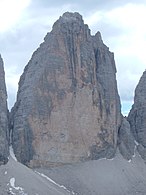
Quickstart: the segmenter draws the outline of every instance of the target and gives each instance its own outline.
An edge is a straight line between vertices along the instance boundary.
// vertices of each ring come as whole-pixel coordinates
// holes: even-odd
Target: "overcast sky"
[[[122,104],[122,110],[124,115],[127,114],[133,102],[134,90],[142,74],[146,67],[146,27],[145,23],[146,15],[146,0],[72,0],[58,0],[60,1],[48,0],[0,0],[0,52],[4,61],[5,67],[6,81],[8,93],[8,104],[10,109],[15,101],[18,85],[19,78],[22,73],[25,66],[31,57],[32,54],[43,40],[43,39],[47,32],[51,31],[53,23],[66,11],[78,12],[83,16],[85,24],[87,23],[93,35],[100,30],[104,43],[109,47],[110,51],[114,51],[117,70],[117,74],[118,88]]]

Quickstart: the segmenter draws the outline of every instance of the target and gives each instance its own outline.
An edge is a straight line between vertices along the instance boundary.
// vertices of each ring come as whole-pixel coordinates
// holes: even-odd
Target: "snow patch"
[[[10,143],[9,152],[11,157],[17,162],[17,159],[14,153],[14,151],[12,145],[12,128],[10,131]]]
[[[134,152],[133,159],[136,155],[136,153],[137,145],[136,144],[134,148]]]
[[[98,161],[107,160],[106,158],[101,158],[99,159],[98,160]]]
[[[43,177],[58,187],[62,188],[68,192],[74,195],[76,194],[72,191],[71,193],[65,186],[57,184],[56,182],[47,176],[42,173],[40,173],[36,171],[34,172],[36,173]]]
[[[6,170],[4,174],[7,175],[7,171]]]
[[[113,158],[109,159],[105,159],[107,160],[112,161],[115,159]]]
[[[10,156],[17,162],[17,160],[13,150],[12,145],[9,147]]]
[[[136,152],[137,146],[140,144],[135,140],[134,139],[135,146],[134,150],[134,154],[133,157],[137,156],[136,155]]]
[[[17,193],[17,191],[20,195],[27,195],[29,194],[25,193],[23,188],[18,186],[17,188],[15,185],[15,178],[14,177],[10,179],[10,183],[9,181],[11,187],[9,187],[9,191],[12,195],[16,195]],[[14,192],[13,191],[13,190],[16,191],[16,193]]]
[[[106,160],[111,161],[115,159],[113,158],[109,159],[111,158],[104,158],[106,157],[98,159],[98,161],[104,161]]]
[[[135,141],[134,141],[137,147],[139,144],[135,139]]]
[[[11,187],[12,187],[17,190],[23,191],[23,188],[21,187],[16,187],[15,184],[15,178],[11,178],[10,181],[10,183]]]
[[[12,190],[12,188],[9,188],[9,193],[12,195],[16,195]]]

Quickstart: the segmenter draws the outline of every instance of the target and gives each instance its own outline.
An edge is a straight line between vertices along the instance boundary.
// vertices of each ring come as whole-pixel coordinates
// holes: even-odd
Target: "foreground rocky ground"
[[[61,185],[65,185],[71,192],[73,190],[76,194],[83,195],[146,195],[146,165],[138,154],[129,162],[126,160],[118,153],[114,159],[112,160],[101,159],[101,160],[87,162],[74,165],[70,165],[62,167],[54,168],[48,170],[44,169],[37,170],[44,173]]]
[[[0,195],[48,195],[64,195],[73,194],[62,187],[56,184],[48,178],[46,177],[42,174],[37,173],[18,162],[13,159],[10,155],[9,162],[5,165],[0,166]]]
[[[140,195],[146,195],[146,166],[144,162],[141,158],[138,153],[131,159],[133,160],[129,162],[122,157],[118,151],[115,158],[111,160],[104,159],[75,164],[73,165],[67,165],[59,167],[47,169],[42,168],[34,170],[30,169],[18,162],[16,160],[11,150],[10,152],[11,155],[7,164],[0,166],[0,195],[51,195],[66,195],[70,194],[81,195]],[[66,190],[64,186],[66,186]]]

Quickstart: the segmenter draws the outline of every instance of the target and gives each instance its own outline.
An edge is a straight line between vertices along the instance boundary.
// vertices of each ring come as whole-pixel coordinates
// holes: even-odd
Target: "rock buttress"
[[[130,112],[128,116],[128,122],[129,120],[131,130],[137,143],[137,148],[141,156],[146,160],[146,71],[145,71],[140,79],[140,80],[135,90],[135,92],[134,103]]]
[[[3,164],[5,164],[8,160],[9,150],[9,146],[8,142],[9,138],[8,127],[8,117],[7,100],[7,95],[5,83],[5,77],[3,61],[0,55],[0,165]]]

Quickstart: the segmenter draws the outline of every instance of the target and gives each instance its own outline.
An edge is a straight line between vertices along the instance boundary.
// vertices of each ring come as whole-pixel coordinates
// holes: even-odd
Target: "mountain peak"
[[[59,17],[64,20],[69,20],[67,21],[72,20],[73,21],[74,20],[83,21],[82,16],[77,12],[72,13],[74,12],[66,12],[61,16],[63,17]]]
[[[85,25],[81,15],[79,13],[75,12],[75,13],[70,12],[66,12],[54,23],[53,27],[53,31],[59,32],[58,31],[64,32],[63,33],[67,31],[78,33],[82,30],[80,29],[86,29],[86,30],[88,29],[89,30],[87,25]]]
[[[121,119],[120,106],[120,101],[117,90],[115,66],[113,52],[112,54],[102,42],[101,36],[99,32],[94,36],[91,36],[88,26],[84,24],[82,17],[79,13],[74,13],[66,12],[56,21],[51,32],[47,34],[44,42],[33,56],[23,74],[19,83],[19,88],[17,97],[17,101],[12,111],[13,137],[13,143],[14,151],[18,160],[23,163],[33,167],[42,165],[46,166],[63,164],[77,162],[89,159],[96,159],[105,157],[112,158],[115,153],[117,142],[117,134]]]

